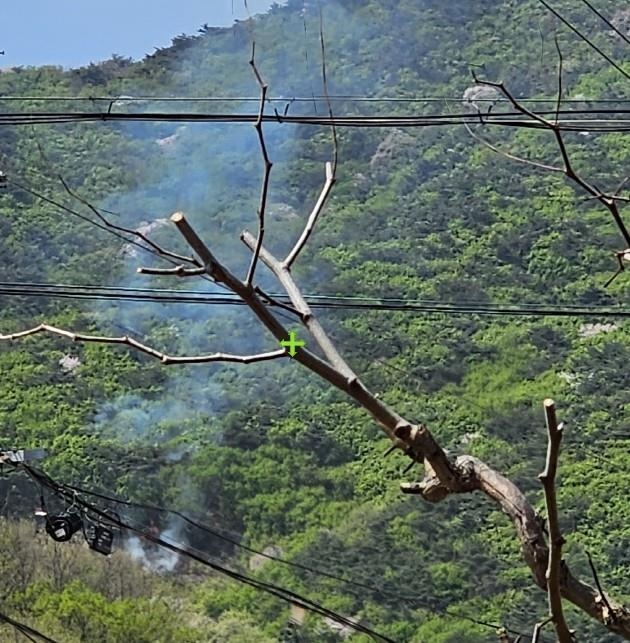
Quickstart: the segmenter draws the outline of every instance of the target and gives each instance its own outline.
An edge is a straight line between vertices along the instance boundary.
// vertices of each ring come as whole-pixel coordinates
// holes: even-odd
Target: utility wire
[[[188,546],[179,545],[169,540],[165,540],[155,535],[101,509],[83,499],[67,486],[57,482],[45,473],[23,463],[16,465],[26,471],[36,484],[47,488],[59,497],[81,507],[86,511],[106,522],[135,533],[149,541],[173,552],[190,558],[202,564],[235,580],[265,592],[310,611],[331,619],[356,631],[366,634],[375,640],[383,641],[387,643],[397,643],[394,640],[360,623],[345,617],[340,614],[285,588],[246,575],[222,566],[206,557],[201,553]]]
[[[419,606],[436,614],[464,620],[483,626],[497,629],[504,626],[479,620],[473,617],[455,612],[446,608],[441,610],[429,601],[423,601],[416,596],[393,593],[375,586],[339,576],[326,571],[269,554],[246,545],[231,537],[197,521],[177,510],[149,504],[135,502],[98,492],[92,491],[76,485],[66,484],[65,487],[75,492],[95,497],[112,503],[145,510],[171,514],[181,519],[188,524],[215,537],[249,553],[261,556],[269,560],[313,574],[334,580],[344,584],[356,587],[362,590],[368,590],[376,594],[401,600]],[[517,635],[522,633],[511,629],[509,631]]]
[[[420,607],[438,615],[464,620],[495,630],[504,626],[486,622],[445,608],[441,609],[428,601],[423,601],[416,596],[393,593],[368,584],[341,577],[319,569],[274,556],[243,544],[233,538],[194,520],[185,514],[176,510],[149,504],[130,501],[102,493],[89,490],[79,486],[54,482],[47,475],[28,466],[24,466],[31,477],[44,476],[59,490],[65,490],[65,497],[71,497],[73,501],[84,506],[92,512],[95,508],[91,503],[82,503],[78,494],[88,495],[108,502],[129,507],[170,514],[178,517],[188,524],[212,535],[250,553],[262,556],[270,560],[314,574],[332,579],[364,590],[368,590],[382,596],[387,596],[410,603],[415,607]],[[523,633],[511,628],[505,628],[510,632],[518,635]],[[107,512],[100,512],[106,516],[108,521],[112,521],[112,515]],[[124,525],[114,520],[114,523],[124,527]],[[54,491],[49,484],[44,484]],[[43,481],[37,478],[38,483]]]
[[[581,318],[586,317],[615,318],[623,319],[630,317],[630,309],[609,307],[528,303],[503,304],[479,303],[466,300],[450,303],[435,300],[338,296],[310,293],[304,297],[312,308],[335,310],[355,310],[430,313],[453,315],[465,315]],[[163,304],[192,304],[234,306],[247,305],[238,296],[230,293],[219,294],[193,290],[185,290],[114,287],[91,285],[0,282],[0,296],[15,297],[40,297],[66,299],[144,302]],[[267,302],[266,306],[273,307],[279,304],[290,304],[288,297],[280,293],[269,294],[273,301]]]
[[[599,11],[587,0],[582,0],[583,3],[604,22],[609,27],[615,32],[628,44],[630,44],[630,39]]]
[[[180,112],[176,113],[153,112],[141,113],[61,112],[17,112],[0,114],[0,127],[6,126],[65,124],[89,122],[165,122],[237,124],[255,124],[260,116],[256,114],[233,114]],[[439,126],[479,125],[478,114],[467,112],[458,114],[432,114],[420,116],[339,116],[313,115],[301,116],[264,114],[261,121],[271,123],[333,127],[378,128],[390,127],[405,128],[419,128]],[[576,118],[576,116],[592,114],[614,114],[619,116],[630,114],[630,110],[589,110],[576,111],[560,110],[558,114],[567,116],[559,119],[558,129],[563,131],[622,132],[630,131],[630,118]],[[483,119],[483,125],[534,129],[547,129],[545,124],[516,112],[486,114]],[[556,111],[545,110],[536,112],[542,116],[556,116]]]
[[[630,75],[586,36],[579,31],[573,24],[565,18],[556,10],[552,7],[544,0],[537,0],[542,5],[555,16],[589,46],[594,50],[625,77],[630,81]]]
[[[34,642],[41,641],[45,643],[58,643],[57,641],[42,633],[27,625],[13,619],[7,615],[0,613],[0,621],[12,626],[25,637]]]
[[[72,96],[46,95],[41,96],[29,95],[0,95],[0,103],[7,101],[16,102],[25,101],[70,102],[141,103],[180,102],[201,103],[226,102],[245,102],[260,103],[260,96],[215,96],[211,97],[177,96]],[[347,94],[349,95],[330,95],[330,100],[334,102],[382,103],[466,103],[462,96],[423,96],[416,97],[366,96]],[[285,96],[267,97],[266,102],[291,103],[312,103],[314,99],[319,102],[326,102],[326,96],[322,95],[298,96],[291,97]],[[563,99],[562,104],[581,104],[585,103],[602,104],[623,104],[630,103],[630,99],[618,98],[586,98]],[[557,97],[520,97],[518,103],[557,103]],[[473,101],[477,103],[492,103],[497,101],[493,98],[480,98]]]

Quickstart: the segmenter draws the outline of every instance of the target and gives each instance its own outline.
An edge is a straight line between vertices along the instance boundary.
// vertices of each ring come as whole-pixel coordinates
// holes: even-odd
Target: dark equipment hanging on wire
[[[112,530],[107,528],[100,524],[98,524],[89,526],[85,533],[86,540],[90,548],[91,549],[106,556],[111,554],[112,550],[114,535]]]
[[[83,525],[82,519],[78,510],[71,508],[59,514],[52,516],[47,516],[46,521],[45,529],[52,539],[58,542],[68,542],[76,532],[82,529]]]

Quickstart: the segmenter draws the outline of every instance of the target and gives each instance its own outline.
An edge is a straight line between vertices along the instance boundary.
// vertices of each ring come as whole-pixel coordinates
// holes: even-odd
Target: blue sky
[[[114,53],[137,59],[159,47],[167,46],[173,36],[183,33],[193,33],[204,23],[214,26],[230,26],[234,20],[248,17],[242,0],[109,0],[103,3],[91,0],[4,0],[0,14],[0,51],[5,49],[5,55],[0,56],[0,68],[5,67],[51,64],[74,67],[109,58]],[[271,6],[273,0],[246,0],[251,13],[263,12]]]

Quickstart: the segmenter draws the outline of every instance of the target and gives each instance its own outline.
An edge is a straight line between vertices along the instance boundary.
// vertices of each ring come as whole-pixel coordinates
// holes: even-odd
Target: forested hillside
[[[605,590],[621,602],[630,601],[630,503],[627,499],[630,390],[630,331],[626,323],[630,278],[619,252],[628,246],[608,208],[563,173],[542,168],[564,162],[552,130],[485,122],[515,111],[506,96],[478,81],[499,81],[530,111],[574,122],[563,143],[579,176],[603,192],[626,197],[630,143],[624,112],[630,98],[630,12],[611,0],[597,0],[606,25],[583,1],[555,0],[552,6],[583,35],[575,33],[537,0],[293,0],[229,29],[206,26],[137,62],[119,56],[78,69],[15,68],[0,70],[0,321],[0,334],[9,335],[44,323],[79,333],[124,337],[173,355],[275,351],[279,342],[210,278],[138,274],[137,268],[172,268],[153,253],[157,244],[185,257],[191,252],[169,217],[180,210],[216,256],[238,275],[246,275],[252,254],[239,239],[243,228],[255,232],[265,164],[253,121],[260,109],[256,70],[268,85],[263,134],[272,167],[266,205],[265,246],[281,257],[293,247],[323,186],[326,162],[337,156],[336,184],[293,273],[338,349],[378,398],[411,421],[426,424],[450,457],[474,455],[515,482],[542,517],[546,510],[540,480],[548,444],[542,400],[553,397],[565,426],[557,489],[565,558],[574,573],[594,585],[591,561]],[[0,477],[0,569],[4,570],[1,613],[62,643],[332,642],[382,640],[410,643],[475,643],[531,637],[534,624],[547,618],[547,595],[534,584],[509,519],[481,493],[454,495],[434,504],[400,492],[400,483],[423,479],[422,465],[387,450],[392,444],[365,410],[294,360],[168,365],[130,347],[41,334],[0,343],[0,448],[45,449],[49,455],[32,465],[42,478],[5,464]],[[54,515],[73,510],[81,499],[102,513],[84,513],[84,528],[107,524],[114,532],[112,556],[90,550],[80,529],[68,543],[52,541],[36,508]],[[580,641],[603,643],[621,638],[566,602],[565,617]],[[270,306],[278,318],[311,346],[315,345],[289,309]],[[277,280],[261,265],[261,285],[272,299],[281,291]],[[21,640],[14,626],[2,624],[0,641]],[[322,610],[295,610],[306,600]],[[539,640],[556,640],[549,625]],[[185,551],[157,547],[156,539]]]

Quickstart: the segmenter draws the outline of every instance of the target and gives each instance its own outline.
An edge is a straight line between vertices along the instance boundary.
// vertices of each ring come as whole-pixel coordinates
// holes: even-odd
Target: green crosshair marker
[[[280,341],[280,345],[286,348],[288,347],[288,352],[291,357],[294,357],[296,353],[296,347],[304,347],[306,343],[302,340],[296,340],[296,333],[293,331],[289,331],[289,340],[284,340]]]

